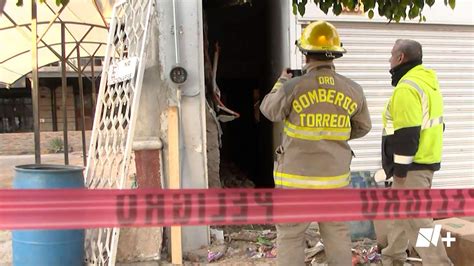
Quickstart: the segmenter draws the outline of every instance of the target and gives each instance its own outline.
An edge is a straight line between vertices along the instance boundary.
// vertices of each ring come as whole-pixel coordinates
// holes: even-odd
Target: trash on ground
[[[208,262],[213,262],[218,260],[224,256],[224,253],[219,251],[217,252],[209,251],[208,254]]]
[[[320,240],[314,247],[305,249],[305,262],[312,262],[315,256],[324,250],[324,245]]]
[[[273,243],[269,240],[264,237],[259,236],[258,238],[257,236],[257,242],[263,245],[268,246],[273,246]]]
[[[211,241],[211,243],[222,244],[224,243],[224,231],[222,230],[214,229],[210,229]]]
[[[229,237],[231,241],[233,240],[237,240],[253,242],[257,242],[260,234],[260,232],[256,231],[248,230],[244,230],[244,231],[232,233]]]
[[[352,254],[352,266],[359,265],[367,265],[371,263],[377,263],[381,262],[381,254],[379,253],[376,241],[369,239],[364,239],[364,240],[353,243]]]

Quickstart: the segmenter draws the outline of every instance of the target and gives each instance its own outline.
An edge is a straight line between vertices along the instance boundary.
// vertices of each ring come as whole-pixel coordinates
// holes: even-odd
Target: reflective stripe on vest
[[[399,82],[401,82],[409,85],[416,89],[420,95],[422,99],[422,105],[423,117],[422,121],[421,130],[427,129],[444,123],[444,119],[443,116],[437,117],[438,118],[429,119],[429,101],[428,97],[420,87],[414,82],[410,80],[403,80]],[[383,136],[392,135],[394,134],[393,120],[389,111],[390,107],[390,102],[386,107],[385,115],[386,123],[385,127],[383,130]]]
[[[350,173],[345,174],[337,176],[328,176],[324,177],[318,176],[307,176],[290,174],[274,171],[274,179],[276,187],[291,188],[311,188],[322,189],[339,188],[348,186],[350,181]]]
[[[394,163],[408,165],[412,163],[414,159],[414,156],[407,156],[394,154]]]
[[[317,128],[303,127],[295,125],[286,120],[284,130],[285,134],[290,137],[295,138],[306,140],[349,140],[351,131],[351,128]]]
[[[384,128],[383,129],[383,136],[391,135],[395,134],[394,133],[393,119],[389,111],[390,109],[390,107],[391,101],[389,101],[386,106],[385,114],[385,118],[386,124]]]

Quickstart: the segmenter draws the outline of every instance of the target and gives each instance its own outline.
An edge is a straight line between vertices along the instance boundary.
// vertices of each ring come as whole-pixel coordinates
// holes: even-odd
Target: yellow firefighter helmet
[[[335,27],[331,24],[325,21],[318,21],[310,24],[304,29],[300,39],[296,43],[297,46],[301,51],[304,55],[311,54],[322,54],[328,57],[332,58],[336,58],[342,56],[346,51],[342,46],[339,35]]]

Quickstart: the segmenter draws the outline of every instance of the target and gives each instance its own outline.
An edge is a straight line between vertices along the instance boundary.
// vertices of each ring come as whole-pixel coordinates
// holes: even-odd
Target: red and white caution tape
[[[158,189],[146,190],[112,190],[63,189],[59,190],[0,190],[0,230],[21,229],[62,229],[137,226],[156,226],[189,225],[282,223],[312,221],[343,221],[406,218],[417,218],[430,217],[437,218],[457,216],[474,216],[474,189],[434,189],[430,190],[416,189],[405,190],[383,189],[290,190],[252,189],[200,189],[162,190]]]

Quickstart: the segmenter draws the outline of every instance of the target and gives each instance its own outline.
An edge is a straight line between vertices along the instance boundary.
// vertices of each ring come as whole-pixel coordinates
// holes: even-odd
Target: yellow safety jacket
[[[274,171],[275,184],[277,188],[306,188],[325,189],[346,187],[350,181],[350,165],[352,157],[351,149],[347,141],[351,139],[359,138],[367,134],[371,128],[371,122],[365,97],[362,88],[355,82],[335,72],[334,63],[321,61],[307,64],[304,69],[305,75],[287,80],[279,79],[270,93],[266,95],[260,107],[261,112],[270,120],[274,122],[284,121],[284,126],[282,144],[276,150],[276,159]]]
[[[394,175],[398,177],[405,177],[408,170],[439,170],[441,161],[444,125],[443,112],[443,99],[435,72],[421,65],[417,65],[408,71],[400,80],[397,84],[393,93],[383,113],[382,161],[384,170],[388,177]]]

